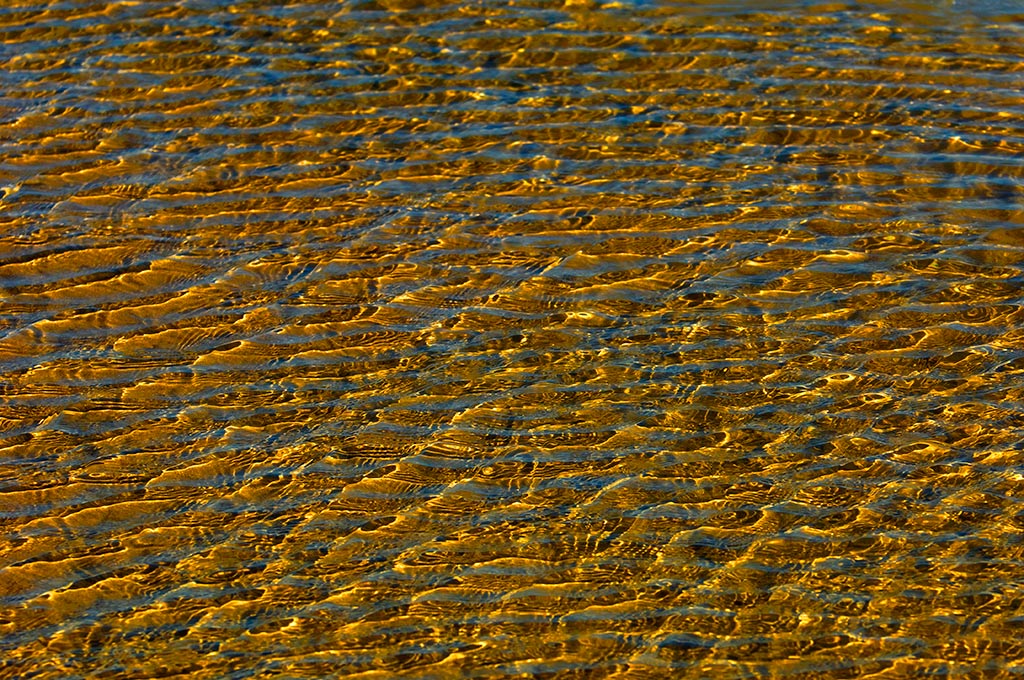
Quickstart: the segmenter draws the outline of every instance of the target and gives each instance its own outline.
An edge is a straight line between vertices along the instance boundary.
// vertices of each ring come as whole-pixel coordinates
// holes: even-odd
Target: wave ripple
[[[1014,677],[1024,669],[1024,551],[1024,123],[1024,12],[1009,0],[761,3],[675,0],[243,2],[196,0],[113,3],[8,0],[0,15],[0,411],[0,677],[575,677],[901,677],[920,674]]]

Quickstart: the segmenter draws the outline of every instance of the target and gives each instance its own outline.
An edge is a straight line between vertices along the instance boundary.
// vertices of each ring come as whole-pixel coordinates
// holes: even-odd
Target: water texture
[[[1019,2],[897,0],[883,3],[468,0],[345,2],[7,0],[0,17],[0,678],[312,678],[1019,677],[1024,671],[1024,11]]]

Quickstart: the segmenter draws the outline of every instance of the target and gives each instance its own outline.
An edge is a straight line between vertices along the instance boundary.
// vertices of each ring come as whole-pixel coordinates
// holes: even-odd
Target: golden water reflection
[[[600,677],[1017,677],[1024,669],[1024,380],[1024,99],[1024,14],[1012,1],[852,3],[618,2],[246,2],[44,3],[15,0],[0,11],[0,470],[0,677]]]

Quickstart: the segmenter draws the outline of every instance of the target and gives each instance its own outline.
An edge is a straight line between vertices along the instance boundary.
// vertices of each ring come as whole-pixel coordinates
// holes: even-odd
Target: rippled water
[[[246,2],[191,0],[126,3],[8,1],[0,14],[0,677],[249,677],[789,677],[1020,676],[1024,667],[1024,9],[1015,1],[848,3],[502,1]]]

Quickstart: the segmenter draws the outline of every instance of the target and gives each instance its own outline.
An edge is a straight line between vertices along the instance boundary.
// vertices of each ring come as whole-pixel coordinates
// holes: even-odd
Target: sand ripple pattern
[[[1008,0],[867,3],[476,0],[472,2],[151,0],[137,3],[6,1],[0,17],[0,678],[614,677],[1019,677],[1024,665],[1024,11]]]

